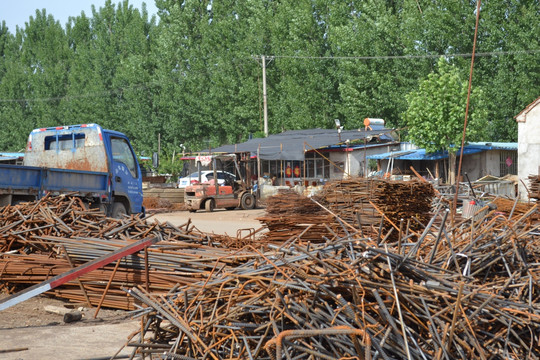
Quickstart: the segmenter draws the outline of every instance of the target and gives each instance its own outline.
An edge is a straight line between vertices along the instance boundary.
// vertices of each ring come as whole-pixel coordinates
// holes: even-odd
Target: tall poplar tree
[[[404,119],[408,128],[408,139],[419,147],[425,148],[426,152],[447,151],[449,156],[449,180],[450,184],[455,184],[456,152],[461,146],[465,115],[468,84],[465,76],[461,75],[457,68],[449,64],[446,59],[442,58],[438,62],[437,71],[429,74],[427,78],[420,83],[419,89],[412,92],[406,96],[408,103],[408,108],[404,115]],[[475,89],[472,97],[467,130],[467,141],[482,140],[482,131],[485,127],[487,122],[487,112],[481,96],[481,89]]]

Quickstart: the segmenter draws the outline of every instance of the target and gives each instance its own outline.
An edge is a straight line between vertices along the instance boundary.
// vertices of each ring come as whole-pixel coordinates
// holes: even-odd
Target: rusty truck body
[[[0,165],[0,206],[36,200],[48,194],[55,195],[65,194],[80,197],[92,207],[100,207],[108,216],[120,217],[124,214],[137,213],[144,214],[141,171],[137,159],[127,136],[117,131],[107,130],[96,124],[84,124],[36,129],[30,133],[22,165]]]

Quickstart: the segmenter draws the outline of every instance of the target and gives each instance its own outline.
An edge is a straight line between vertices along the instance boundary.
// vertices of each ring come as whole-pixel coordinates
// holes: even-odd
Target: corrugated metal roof
[[[22,159],[24,157],[24,153],[14,153],[4,152],[0,152],[0,162],[5,161],[10,161]]]
[[[416,150],[409,150],[385,153],[367,156],[368,159],[380,160],[393,158],[399,160],[439,160],[448,158],[448,151],[439,151],[432,153],[426,153],[426,149],[418,149]],[[465,156],[489,150],[503,149],[506,150],[517,150],[517,143],[471,143],[473,144],[466,145],[463,152]],[[460,150],[458,150],[457,155],[460,156]]]
[[[270,135],[266,138],[254,138],[243,143],[232,145],[225,145],[211,150],[215,153],[251,152],[253,154],[259,154],[260,159],[269,160],[296,160],[303,161],[305,151],[309,151],[315,149],[327,148],[333,146],[343,146],[348,139],[352,147],[357,142],[361,142],[366,138],[368,142],[373,138],[378,138],[383,142],[394,142],[391,133],[395,130],[386,128],[379,126],[372,126],[372,130],[364,131],[364,129],[354,130],[344,130],[340,133],[334,129],[318,129],[292,130],[277,134]],[[208,152],[208,150],[199,152],[202,154]]]
[[[467,145],[468,146],[480,146],[485,148],[485,150],[517,150],[518,148],[518,143],[516,142],[472,142]]]

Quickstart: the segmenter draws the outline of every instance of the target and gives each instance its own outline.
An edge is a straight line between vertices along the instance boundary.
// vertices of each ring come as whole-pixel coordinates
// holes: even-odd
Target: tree
[[[406,97],[408,104],[408,108],[404,115],[404,119],[408,128],[408,139],[418,146],[425,148],[427,152],[448,151],[449,157],[449,177],[451,185],[455,183],[456,152],[461,145],[465,114],[468,83],[456,67],[451,65],[445,58],[439,58],[437,71],[428,75],[427,79],[422,81],[418,89],[410,93]],[[480,140],[482,131],[487,123],[487,112],[480,88],[475,90],[471,97],[471,104],[469,110],[467,133],[467,139],[474,140]]]
[[[67,75],[69,71],[71,53],[63,30],[59,22],[44,10],[36,10],[34,17],[30,17],[29,21],[22,32],[22,37],[18,39],[21,51],[21,61],[25,69],[26,77],[25,88],[25,97],[28,103],[27,115],[32,127],[45,127],[58,125],[63,122],[59,109],[60,100],[65,96],[66,92]]]

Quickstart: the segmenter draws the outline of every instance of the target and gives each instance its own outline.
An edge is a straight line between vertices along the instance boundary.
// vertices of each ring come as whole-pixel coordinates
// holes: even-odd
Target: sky
[[[79,16],[83,10],[88,17],[92,16],[91,5],[95,5],[97,10],[104,5],[107,0],[0,0],[0,22],[5,21],[10,33],[14,34],[17,26],[23,28],[28,21],[30,16],[35,17],[35,10],[45,8],[47,15],[51,14],[64,28],[70,16]],[[142,9],[142,2],[146,3],[146,7],[149,15],[149,18],[157,13],[154,0],[129,0],[129,4],[138,9]],[[122,0],[112,0],[112,4],[118,4]]]

